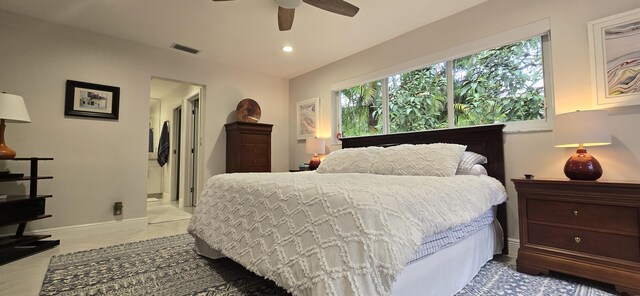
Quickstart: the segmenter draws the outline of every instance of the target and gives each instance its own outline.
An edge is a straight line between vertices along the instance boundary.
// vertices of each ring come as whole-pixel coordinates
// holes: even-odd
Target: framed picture
[[[592,88],[595,108],[605,108],[640,104],[640,8],[594,21],[588,23],[591,62]]]
[[[317,129],[318,122],[319,106],[319,98],[310,99],[296,103],[296,111],[297,117],[296,121],[297,129],[297,140],[305,139],[308,137],[315,137]]]
[[[119,87],[110,86],[69,80],[67,80],[66,87],[65,110],[65,115],[73,116],[92,117],[108,119],[118,119],[119,113],[119,101],[120,91]]]

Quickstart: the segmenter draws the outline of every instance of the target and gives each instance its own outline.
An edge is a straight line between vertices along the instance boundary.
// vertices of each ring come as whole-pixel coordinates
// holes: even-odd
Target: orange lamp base
[[[600,164],[594,157],[587,153],[586,149],[578,149],[576,153],[568,159],[566,163],[564,168],[564,172],[567,177],[572,180],[579,180],[594,181],[601,177],[603,172]]]
[[[321,162],[316,153],[310,161],[309,164],[309,170],[316,170],[319,166]]]
[[[1,120],[0,121],[0,159],[10,159],[15,158],[16,154],[16,152],[6,145],[4,139],[4,133],[6,125],[5,124],[5,120],[3,119]]]
[[[3,144],[0,144],[0,159],[10,159],[15,158],[16,154],[16,152],[7,146]]]

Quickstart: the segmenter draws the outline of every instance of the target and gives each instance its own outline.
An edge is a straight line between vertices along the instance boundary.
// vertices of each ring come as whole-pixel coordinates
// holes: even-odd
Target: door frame
[[[172,117],[171,126],[171,145],[170,158],[171,172],[170,184],[168,190],[169,199],[175,202],[177,194],[179,196],[178,203],[178,207],[191,206],[195,206],[197,199],[201,193],[204,182],[204,163],[203,146],[205,142],[205,129],[203,112],[206,102],[206,86],[202,84],[171,79],[156,76],[152,76],[151,79],[155,79],[171,81],[192,86],[198,89],[187,96],[181,102],[180,107],[182,111],[179,125],[181,129],[180,133],[175,132],[174,127],[176,120]],[[185,185],[189,183],[185,177],[188,169],[185,166],[189,159],[184,156],[187,155],[185,134],[190,134],[184,130],[189,125],[194,126],[197,133],[194,137],[196,145],[196,169],[191,175],[196,174],[192,176],[195,187],[194,192],[194,200],[192,201],[188,194],[185,194],[185,188],[191,188]],[[189,109],[190,99],[197,98],[199,103],[198,114],[196,122],[192,122],[190,116],[186,116],[185,112]],[[179,158],[172,152],[176,149],[180,149],[182,152]],[[175,138],[178,134],[182,134],[179,145]],[[170,116],[174,116],[173,109]],[[179,180],[175,178],[179,175]]]
[[[171,168],[172,172],[171,173],[170,200],[175,201],[180,200],[180,181],[181,175],[182,147],[181,143],[182,133],[182,104],[172,110],[172,140],[173,146],[171,149],[170,158],[174,158],[174,163]]]
[[[183,127],[184,151],[184,164],[180,166],[184,169],[184,180],[182,189],[183,197],[182,206],[196,206],[200,191],[198,190],[200,183],[198,177],[202,165],[201,144],[202,144],[200,104],[201,92],[186,99],[184,104],[187,108],[183,108],[184,127]]]

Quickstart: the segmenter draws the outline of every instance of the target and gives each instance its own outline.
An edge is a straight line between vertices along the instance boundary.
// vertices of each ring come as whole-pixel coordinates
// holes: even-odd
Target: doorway
[[[193,208],[197,203],[197,194],[199,194],[199,180],[201,179],[203,158],[201,154],[202,136],[200,107],[204,102],[204,86],[192,83],[184,82],[162,78],[151,78],[151,98],[160,102],[160,111],[154,115],[150,108],[150,117],[158,118],[162,121],[161,128],[166,122],[168,134],[167,138],[169,142],[168,158],[166,162],[161,168],[161,184],[162,189],[161,198],[151,203],[147,202],[147,216],[150,223],[158,223],[158,207],[174,214],[163,213],[159,215],[168,217],[160,219],[160,222],[171,221],[190,218]],[[161,133],[150,130],[150,134],[157,134],[154,143],[148,146],[158,147]],[[150,153],[150,163],[154,153]]]

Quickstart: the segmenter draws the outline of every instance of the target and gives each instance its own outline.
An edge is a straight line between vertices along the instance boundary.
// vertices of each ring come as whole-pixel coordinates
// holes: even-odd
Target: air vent
[[[175,43],[171,45],[171,48],[186,52],[193,54],[197,54],[201,51],[190,47]]]

